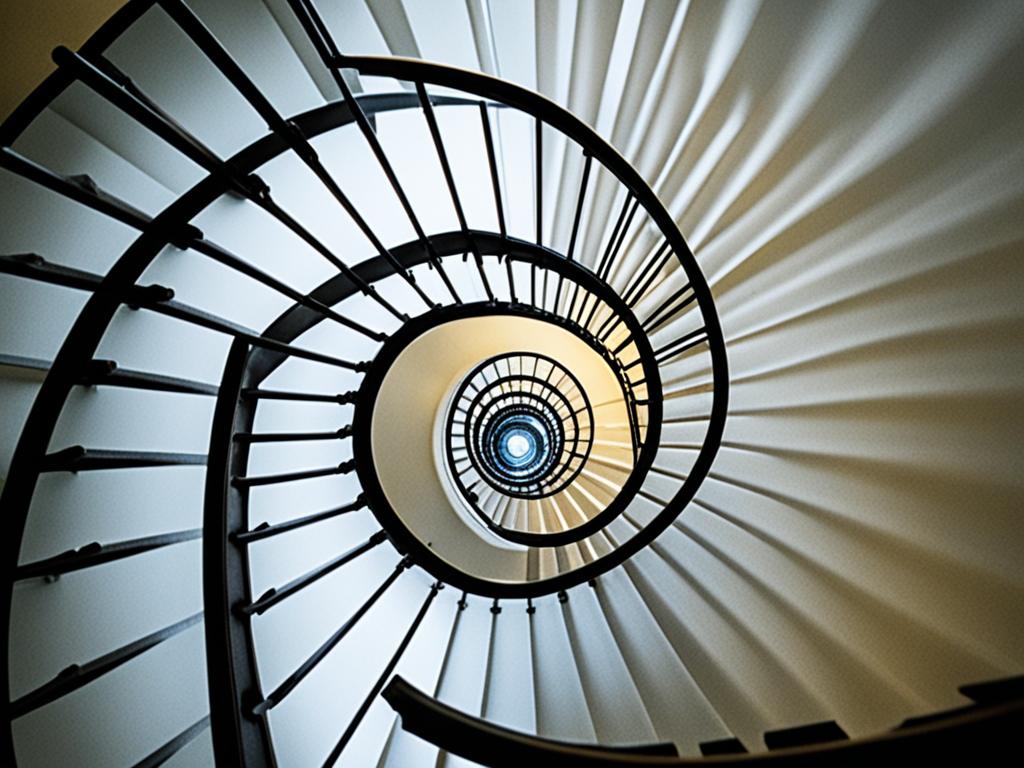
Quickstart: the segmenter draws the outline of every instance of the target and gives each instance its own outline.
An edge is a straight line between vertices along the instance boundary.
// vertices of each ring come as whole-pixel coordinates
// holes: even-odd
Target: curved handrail
[[[413,339],[441,323],[476,316],[505,314],[529,317],[555,323],[558,318],[525,305],[500,302],[481,302],[473,304],[451,305],[414,318],[395,332],[382,347],[366,372],[358,393],[352,423],[352,448],[362,488],[372,510],[398,548],[436,578],[465,591],[497,598],[524,598],[553,593],[586,582],[619,565],[652,540],[661,530],[644,529],[609,553],[574,570],[540,580],[523,582],[494,581],[469,574],[447,562],[408,529],[390,503],[374,467],[371,423],[377,394],[391,364]],[[644,445],[640,460],[616,497],[600,512],[585,523],[567,531],[549,534],[533,534],[505,530],[506,538],[514,541],[520,538],[533,546],[537,538],[544,546],[557,546],[565,539],[576,540],[592,534],[623,513],[639,489],[652,462],[657,443],[653,439]],[[560,259],[548,265],[554,270],[573,266]],[[675,516],[675,510],[669,509],[662,514]]]
[[[598,768],[602,766],[726,766],[730,768],[808,768],[812,766],[851,768],[877,763],[895,765],[991,765],[1014,760],[1010,755],[1019,754],[1019,733],[1024,721],[1024,698],[1001,703],[975,705],[950,716],[864,738],[779,749],[766,752],[715,755],[701,758],[682,758],[668,753],[664,745],[622,749],[573,744],[537,737],[494,724],[462,712],[427,695],[396,675],[381,694],[401,717],[403,729],[447,751],[493,768],[515,768],[533,763],[581,768]]]
[[[431,698],[396,674],[380,694],[402,718],[402,728],[447,751],[485,765],[501,768],[534,764],[564,766],[571,768],[578,766],[634,764],[633,758],[678,757],[676,746],[669,741],[655,744],[604,746],[568,742],[530,735],[471,716]]]
[[[237,339],[228,351],[211,426],[204,505],[203,532],[203,600],[208,619],[204,624],[211,707],[210,712],[214,754],[218,764],[256,766],[274,763],[274,747],[266,717],[247,717],[245,709],[253,692],[261,689],[251,624],[235,607],[251,600],[248,555],[248,547],[235,545],[234,537],[248,528],[248,508],[243,495],[229,480],[247,458],[247,446],[235,444],[234,435],[252,426],[255,408],[238,408],[250,346]]]

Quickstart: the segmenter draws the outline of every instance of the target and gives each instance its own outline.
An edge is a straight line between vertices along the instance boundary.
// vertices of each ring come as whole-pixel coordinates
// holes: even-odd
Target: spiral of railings
[[[528,353],[508,353],[483,362],[464,379],[453,399],[449,410],[447,435],[449,462],[460,477],[466,474],[465,461],[477,472],[481,481],[512,497],[531,498],[554,494],[572,480],[590,451],[593,427],[593,412],[583,387],[571,372],[551,358]],[[456,468],[455,454],[463,455],[461,471]],[[470,491],[468,484],[463,480],[459,483]]]
[[[725,346],[709,287],[675,222],[640,175],[588,126],[544,97],[497,78],[418,60],[344,56],[309,0],[290,0],[291,10],[343,98],[300,114],[282,115],[207,28],[182,0],[132,0],[77,52],[61,48],[53,54],[59,69],[0,127],[0,167],[135,232],[137,236],[104,274],[63,265],[35,252],[0,255],[0,272],[86,293],[88,299],[51,364],[17,446],[1,501],[7,523],[3,556],[6,576],[0,613],[10,626],[13,588],[22,581],[46,580],[199,538],[203,548],[203,611],[76,666],[10,702],[1,753],[15,765],[13,723],[93,682],[149,650],[203,621],[211,711],[139,763],[159,765],[210,727],[217,759],[225,765],[275,765],[271,713],[321,664],[397,581],[413,570],[424,571],[431,582],[391,657],[323,762],[333,766],[353,738],[443,587],[483,596],[499,601],[527,600],[591,582],[647,546],[684,510],[707,474],[722,439],[728,390]],[[437,550],[430,528],[416,528],[390,488],[393,458],[375,448],[381,397],[404,357],[448,326],[493,318],[538,325],[570,339],[599,363],[609,386],[597,400],[572,368],[537,348],[513,347],[476,362],[446,402],[443,456],[456,492],[480,522],[522,556],[523,572],[514,578],[495,578]],[[42,560],[21,562],[20,544],[39,479],[50,474],[171,466],[206,466],[203,527],[83,546]],[[59,173],[17,150],[18,139],[45,108],[73,84],[86,89],[205,171],[205,177],[153,216],[102,188],[87,173]],[[188,131],[104,54],[119,37],[149,11],[164,13],[268,126],[268,134],[224,158]],[[73,445],[50,447],[59,421],[79,387],[133,389],[214,398],[208,453],[202,454]],[[254,620],[377,547],[393,547],[396,566],[349,618],[272,691],[262,687]],[[219,384],[126,368],[98,353],[119,312],[126,308],[218,334],[230,342]],[[302,290],[207,236],[196,222],[204,211],[227,197],[272,218],[330,266],[334,274],[311,290]],[[287,308],[262,328],[253,328],[176,299],[173,286],[142,282],[148,267],[167,249],[194,252],[286,300]],[[430,136],[458,228],[427,231],[374,128],[375,116],[404,111],[419,114]],[[257,596],[251,575],[251,549],[267,539],[348,515],[372,515],[376,528],[364,542]],[[316,140],[346,126],[356,127],[404,212],[413,239],[386,243],[318,155]],[[275,158],[293,155],[368,241],[372,255],[357,263],[342,257],[281,203],[261,174]],[[492,203],[487,221],[474,221],[460,193],[439,112],[460,109],[477,115],[481,151],[475,159],[489,178]],[[326,476],[354,476],[360,491],[336,506],[268,523],[251,512],[262,490]],[[344,459],[328,466],[303,466],[267,473],[253,470],[253,455],[261,446],[325,441],[344,446]],[[524,213],[506,189],[497,124],[526,131],[536,184]],[[318,430],[269,432],[256,429],[259,409],[275,400],[340,407]],[[559,191],[574,202],[567,227],[554,227],[542,158],[553,150],[563,160]],[[271,384],[282,372],[327,370],[345,385],[334,391],[283,389]],[[343,71],[397,81],[394,93],[355,95]],[[608,219],[584,218],[588,197],[600,194]],[[668,404],[662,392],[665,381],[694,382]],[[342,336],[328,349],[314,340],[325,327]],[[346,311],[356,303],[375,308],[374,322]],[[530,238],[509,223],[525,215],[534,222]],[[11,661],[5,645],[0,666],[8,683]]]
[[[180,0],[130,3],[79,51],[56,50],[57,72],[3,125],[1,163],[6,170],[139,232],[136,240],[104,275],[49,262],[43,254],[13,254],[0,259],[7,274],[85,291],[90,297],[50,367],[16,450],[5,492],[7,580],[2,614],[10,621],[11,590],[18,581],[69,572],[202,537],[204,555],[204,612],[226,620],[205,623],[214,737],[218,758],[251,766],[273,762],[268,715],[338,644],[351,625],[342,628],[274,692],[262,692],[251,621],[334,570],[388,541],[403,556],[392,576],[371,595],[355,621],[409,568],[425,568],[441,586],[507,599],[542,595],[593,579],[651,541],[687,504],[710,465],[724,424],[727,383],[724,346],[708,287],[674,222],[638,174],[587,126],[543,97],[495,78],[420,61],[341,57],[312,5],[301,1],[291,6],[344,98],[293,117],[279,114],[198,17]],[[615,429],[618,455],[606,461],[605,488],[584,490],[588,505],[581,524],[553,531],[525,526],[526,570],[518,581],[492,581],[438,558],[406,523],[379,482],[371,441],[374,398],[395,357],[427,330],[461,319],[497,316],[526,319],[572,335],[608,368],[624,418]],[[205,464],[206,502],[203,528],[119,542],[93,543],[41,562],[19,563],[19,544],[36,485],[43,474]],[[85,87],[206,171],[206,177],[154,217],[103,189],[86,173],[63,175],[16,151],[17,138],[40,111],[72,83]],[[229,158],[222,158],[191,134],[103,54],[117,37],[149,10],[164,12],[267,123],[270,133]],[[79,446],[50,449],[50,438],[73,389],[85,385],[216,395],[209,453],[202,455]],[[124,368],[95,354],[120,307],[125,306],[224,335],[233,341],[219,386]],[[225,194],[256,207],[279,222],[338,271],[313,291],[301,291],[206,236],[193,220]],[[176,300],[172,286],[138,283],[148,266],[167,247],[193,251],[294,302],[262,331]],[[426,233],[372,126],[374,114],[416,109],[430,131],[459,229]],[[368,508],[382,527],[364,543],[261,595],[252,594],[248,548],[275,536]],[[346,125],[357,126],[398,198],[417,237],[407,243],[384,243],[320,159],[313,143],[316,137]],[[258,171],[281,153],[293,153],[363,233],[377,254],[352,265],[339,256],[279,202]],[[703,444],[685,475],[654,466],[662,431],[661,378],[673,362],[700,357],[715,382],[713,399],[701,397]],[[602,422],[602,403],[589,404],[568,431],[549,398],[542,420],[512,408],[494,421],[551,428],[553,464],[517,490],[526,497],[555,490],[567,497],[587,473],[582,463],[595,460],[595,425]],[[465,215],[437,111],[456,107],[477,112],[484,151],[477,159],[492,180],[494,228],[477,226]],[[513,236],[505,221],[515,213],[504,193],[492,122],[516,113],[531,125],[536,176],[533,239]],[[363,490],[338,506],[271,525],[249,519],[253,495],[272,485],[356,473]],[[353,405],[351,421],[308,432],[262,433],[253,428],[260,405],[275,400]],[[248,470],[253,451],[264,445],[324,440],[350,444],[352,457],[335,465],[259,475]],[[546,144],[570,158],[577,184],[571,228],[560,243],[547,231],[541,162]],[[69,693],[139,652],[133,644],[14,701],[14,719]],[[335,393],[278,390],[263,384],[274,372],[297,362],[343,372],[355,386]],[[601,244],[584,238],[584,203],[599,185],[618,208]],[[358,359],[321,351],[300,338],[325,323],[359,342]],[[652,520],[633,520],[619,540],[605,528],[637,502],[652,472],[664,480],[642,503],[660,507]],[[355,96],[342,75],[343,68],[408,84],[395,94]],[[355,320],[342,307],[353,298],[378,307],[381,326]],[[139,641],[149,648],[191,627],[198,615]],[[453,275],[465,266],[475,271],[480,299],[468,294]],[[365,706],[349,725],[326,764],[335,761],[365,715]],[[561,552],[545,572],[536,553],[544,551]],[[404,284],[410,299],[399,304],[390,285]],[[206,727],[204,720],[182,735],[177,747]],[[428,295],[422,268],[439,277]],[[367,708],[386,681],[386,673],[367,697]],[[505,476],[507,492],[517,484],[514,470]],[[14,754],[9,728],[4,730],[8,756]],[[579,387],[562,395],[574,404]],[[564,555],[578,541],[580,555]]]
[[[594,410],[579,379],[553,358],[537,354],[511,352],[485,360],[465,376],[449,403],[445,432],[445,456],[449,473],[461,496],[486,525],[500,534],[507,528],[524,532],[529,530],[530,502],[558,495],[578,477],[591,453],[594,437]],[[563,517],[550,517],[543,521],[544,530],[565,530],[571,526]]]

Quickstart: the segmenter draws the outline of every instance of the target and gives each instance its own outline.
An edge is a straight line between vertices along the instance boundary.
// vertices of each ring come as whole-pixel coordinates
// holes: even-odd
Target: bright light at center
[[[519,458],[525,455],[530,449],[530,442],[525,436],[517,434],[509,436],[506,442],[506,449],[511,456],[515,458]]]

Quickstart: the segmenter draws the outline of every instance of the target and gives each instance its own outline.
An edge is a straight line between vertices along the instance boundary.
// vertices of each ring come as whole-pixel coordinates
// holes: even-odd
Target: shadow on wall
[[[1024,368],[1024,172],[1024,116],[1019,93],[1024,12],[1005,2],[978,8],[864,3],[804,8],[764,6],[711,98],[684,82],[663,110],[682,129],[697,107],[703,109],[658,191],[680,221],[714,289],[729,346],[732,389],[730,416],[721,453],[695,505],[676,524],[688,541],[659,540],[659,545],[722,570],[723,590],[744,588],[742,574],[776,610],[734,617],[768,644],[784,647],[798,626],[811,638],[798,662],[781,660],[793,676],[831,658],[849,689],[821,687],[810,692],[835,710],[875,668],[913,709],[956,704],[955,679],[1009,674],[1022,666],[1024,521],[1021,517]],[[668,390],[691,391],[707,382],[709,373],[681,364]],[[722,32],[736,7],[695,7],[693,16]],[[674,156],[661,144],[659,156],[645,146],[639,162],[648,175]]]

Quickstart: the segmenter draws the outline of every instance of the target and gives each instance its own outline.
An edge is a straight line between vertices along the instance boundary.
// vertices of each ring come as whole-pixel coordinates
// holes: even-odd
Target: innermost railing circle
[[[572,482],[586,461],[593,437],[593,415],[589,400],[578,379],[560,363],[549,357],[531,352],[511,352],[485,359],[465,376],[453,396],[447,417],[446,451],[449,470],[457,488],[470,505],[477,509],[481,498],[495,495],[523,499],[539,499],[556,494]]]
[[[491,474],[525,486],[532,480],[543,477],[558,459],[564,440],[564,431],[558,422],[556,413],[524,405],[504,409],[492,418],[486,427],[477,447],[479,461],[485,465]],[[515,456],[509,449],[509,441],[515,441],[522,451]]]
[[[542,419],[528,412],[506,415],[491,431],[493,435],[491,454],[493,458],[507,473],[526,473],[534,469],[550,455],[553,441]]]

